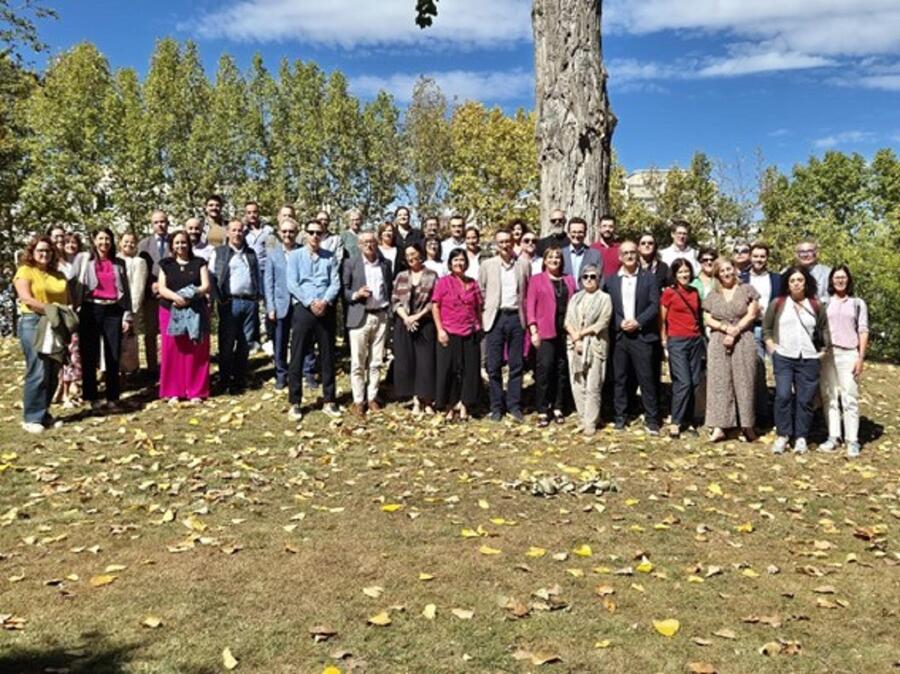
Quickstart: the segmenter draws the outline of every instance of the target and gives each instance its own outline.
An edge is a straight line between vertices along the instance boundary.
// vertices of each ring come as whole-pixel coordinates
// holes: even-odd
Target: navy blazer
[[[597,267],[601,280],[603,277],[603,267],[602,256],[599,250],[584,246],[584,250],[580,270],[582,270],[589,265],[593,265]],[[577,286],[580,290],[583,286],[580,277],[580,272],[577,278],[575,276],[571,258],[571,243],[562,247],[563,261],[563,273],[566,275],[571,275],[575,280]]]
[[[641,325],[637,334],[642,341],[649,342],[655,342],[659,340],[659,327],[658,323],[660,291],[656,279],[653,274],[642,270],[638,273],[635,297],[635,319]],[[604,290],[609,294],[612,301],[613,312],[612,321],[612,331],[617,336],[624,334],[620,327],[625,318],[623,305],[621,283],[621,276],[617,273],[608,277],[604,281]]]
[[[781,289],[781,275],[773,272],[768,272],[770,283],[770,296],[768,299],[770,304],[779,296]],[[748,271],[740,272],[739,277],[740,281],[745,284],[750,284],[750,269],[746,270]],[[761,325],[764,316],[759,316],[754,323],[757,325]]]

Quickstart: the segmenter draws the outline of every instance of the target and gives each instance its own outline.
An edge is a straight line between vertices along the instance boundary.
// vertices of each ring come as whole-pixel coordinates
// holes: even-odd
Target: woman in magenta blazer
[[[536,406],[539,414],[538,427],[549,426],[551,409],[555,422],[563,424],[569,383],[565,323],[565,317],[569,299],[576,292],[576,285],[572,276],[563,274],[563,257],[560,247],[552,246],[545,250],[543,256],[544,272],[531,277],[526,296],[526,316],[531,344],[536,349],[536,370],[535,374]]]

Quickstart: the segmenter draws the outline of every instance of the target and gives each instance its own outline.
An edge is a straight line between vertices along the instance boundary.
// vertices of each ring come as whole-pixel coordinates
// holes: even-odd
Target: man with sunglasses
[[[293,217],[284,217],[279,221],[278,232],[280,243],[270,248],[264,272],[264,293],[267,318],[274,325],[273,350],[276,378],[275,389],[280,390],[286,389],[288,372],[287,356],[293,308],[287,285],[287,259],[296,248],[296,242],[300,227]]]
[[[524,360],[523,348],[525,332],[525,297],[531,270],[529,260],[514,257],[511,232],[501,228],[495,234],[496,255],[484,261],[479,267],[478,280],[484,300],[482,322],[485,332],[486,367],[488,374],[491,411],[490,420],[497,422],[502,421],[504,406],[512,418],[518,422],[524,421],[521,405],[521,395]],[[509,373],[507,391],[504,397],[502,372],[504,353],[508,354]]]
[[[749,273],[751,266],[751,248],[748,242],[740,241],[733,246],[733,262],[736,270],[739,276],[743,276],[745,273]]]
[[[537,256],[542,257],[545,250],[552,246],[562,248],[569,243],[569,238],[566,232],[566,212],[559,208],[551,210],[549,219],[551,234],[538,240],[537,247]]]
[[[289,399],[291,406],[288,417],[295,421],[300,421],[302,417],[301,406],[302,398],[303,360],[311,344],[315,343],[319,349],[324,401],[323,412],[332,417],[341,416],[336,404],[335,369],[334,355],[336,322],[334,306],[341,288],[340,275],[340,259],[332,252],[322,247],[322,239],[328,231],[318,218],[307,223],[305,246],[290,253],[287,260],[287,287],[292,299],[293,306],[291,346],[291,356],[288,369]]]

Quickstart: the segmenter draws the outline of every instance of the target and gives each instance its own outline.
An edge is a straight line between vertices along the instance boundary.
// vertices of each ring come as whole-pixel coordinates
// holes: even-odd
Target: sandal
[[[550,421],[548,415],[544,414],[540,414],[538,417],[537,426],[543,428],[549,426]]]
[[[565,424],[565,418],[561,410],[554,410],[553,413],[554,417],[554,421],[558,424]]]
[[[709,442],[716,443],[724,440],[726,436],[724,431],[720,428],[714,428],[709,435]]]
[[[672,438],[680,438],[680,427],[676,424],[672,424],[669,428],[668,435]]]

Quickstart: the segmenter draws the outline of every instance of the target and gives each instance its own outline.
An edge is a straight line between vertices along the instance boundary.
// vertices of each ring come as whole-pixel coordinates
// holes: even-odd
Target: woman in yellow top
[[[49,412],[51,398],[56,389],[60,363],[39,354],[35,347],[35,338],[40,318],[45,312],[45,306],[49,304],[68,304],[68,294],[66,278],[58,269],[57,251],[51,239],[45,235],[33,239],[27,246],[22,257],[22,265],[18,268],[14,277],[14,284],[19,300],[20,317],[18,322],[17,331],[26,360],[23,407],[24,411],[23,429],[32,433],[40,433],[53,422]]]

